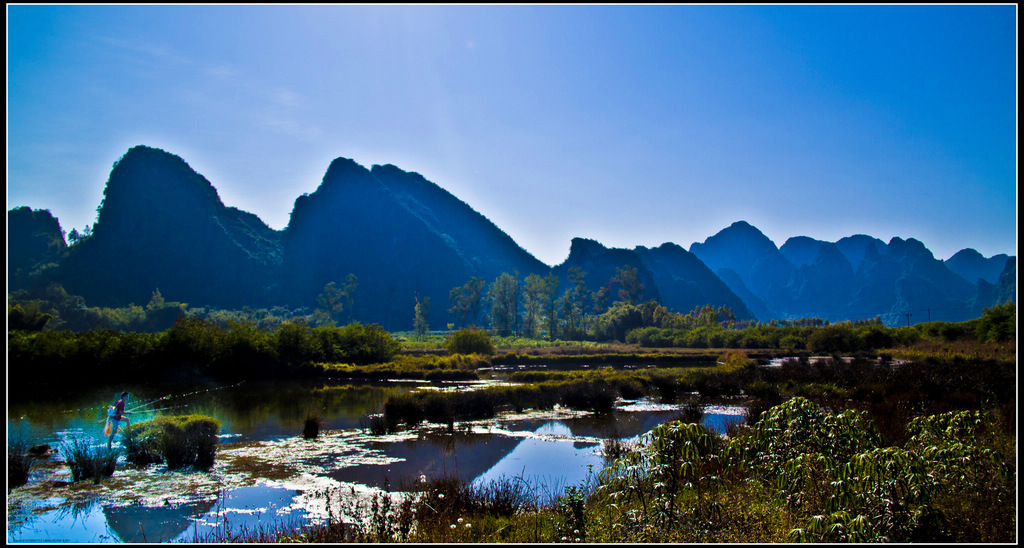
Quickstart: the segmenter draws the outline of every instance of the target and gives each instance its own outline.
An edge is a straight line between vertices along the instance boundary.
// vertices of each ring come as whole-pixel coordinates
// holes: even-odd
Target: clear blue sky
[[[572,237],[589,237],[611,247],[657,246],[669,240],[688,248],[740,219],[750,222],[780,246],[793,235],[832,241],[854,234],[920,239],[942,260],[969,246],[986,255],[1017,252],[1017,7],[993,6],[8,6],[8,209],[23,205],[52,211],[66,231],[93,223],[111,165],[130,147],[142,143],[179,155],[214,184],[225,204],[255,213],[273,228],[285,228],[296,196],[314,191],[333,157],[348,157],[365,166],[388,163],[421,174],[470,204],[548,265],[565,260]]]

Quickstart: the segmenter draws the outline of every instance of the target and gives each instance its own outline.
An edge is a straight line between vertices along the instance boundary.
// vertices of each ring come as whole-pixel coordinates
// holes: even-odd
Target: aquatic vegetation
[[[33,456],[29,451],[30,443],[20,435],[16,435],[12,440],[9,436],[7,448],[7,486],[9,492],[14,488],[23,485],[27,482],[29,472],[34,460]]]
[[[220,422],[211,417],[199,415],[186,415],[182,416],[162,416],[133,426],[125,438],[129,461],[139,464],[154,462],[153,455],[157,454],[163,457],[168,467],[172,469],[194,466],[199,469],[207,469],[213,465],[218,442],[217,437],[220,426]]]
[[[323,426],[323,420],[321,416],[314,411],[310,411],[305,418],[302,433],[303,437],[307,439],[315,439],[318,435]]]
[[[79,438],[74,438],[62,445],[61,451],[75,482],[91,479],[97,484],[104,478],[112,476],[115,470],[118,451],[103,447],[94,447],[86,440]]]

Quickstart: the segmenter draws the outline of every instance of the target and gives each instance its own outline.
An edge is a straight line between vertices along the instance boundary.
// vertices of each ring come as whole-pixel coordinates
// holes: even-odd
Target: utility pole
[[[912,314],[908,312],[907,315],[907,327],[910,327],[910,319],[912,315]]]

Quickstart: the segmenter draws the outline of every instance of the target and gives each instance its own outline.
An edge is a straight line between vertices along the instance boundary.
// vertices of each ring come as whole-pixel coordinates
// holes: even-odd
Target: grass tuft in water
[[[29,442],[19,435],[13,439],[9,439],[7,450],[7,462],[8,492],[10,493],[13,488],[26,484],[31,466],[35,459],[29,452]]]
[[[305,439],[316,439],[324,425],[324,421],[320,415],[314,411],[310,411],[307,415],[305,419],[302,434]]]
[[[74,482],[91,479],[97,484],[103,478],[112,476],[115,470],[118,451],[104,447],[94,447],[84,440],[75,438],[68,442],[62,444],[62,453],[70,469]]]

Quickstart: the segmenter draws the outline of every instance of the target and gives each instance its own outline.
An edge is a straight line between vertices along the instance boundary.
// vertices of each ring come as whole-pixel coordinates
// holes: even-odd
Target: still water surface
[[[380,489],[402,490],[422,475],[456,474],[468,481],[483,483],[503,477],[523,477],[541,500],[561,493],[564,486],[582,483],[602,468],[601,443],[608,438],[635,440],[654,427],[678,414],[677,406],[622,402],[612,414],[601,416],[564,410],[516,415],[458,425],[454,434],[430,428],[388,436],[370,436],[360,428],[365,416],[379,411],[388,396],[425,387],[416,383],[400,382],[362,384],[279,382],[196,387],[118,387],[65,400],[32,402],[8,405],[8,437],[20,435],[36,444],[47,443],[56,448],[74,437],[102,444],[103,411],[124,388],[132,392],[132,421],[147,420],[159,414],[202,413],[221,420],[221,443],[216,464],[207,472],[169,471],[159,465],[139,469],[120,461],[115,475],[95,487],[89,481],[73,485],[59,452],[33,468],[28,485],[16,489],[8,499],[8,542],[158,542],[221,538],[228,532],[265,529],[281,524],[297,525],[326,518],[328,512],[322,494],[330,490],[359,498]],[[707,407],[704,424],[719,431],[741,418],[741,407]],[[311,410],[320,414],[325,426],[317,440],[304,440],[301,435],[304,419]]]

